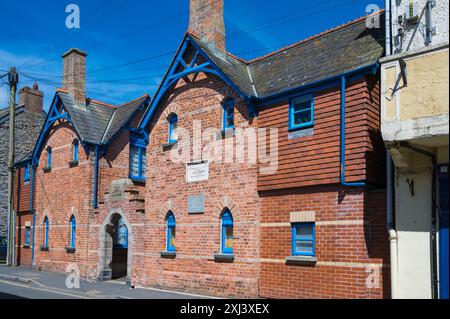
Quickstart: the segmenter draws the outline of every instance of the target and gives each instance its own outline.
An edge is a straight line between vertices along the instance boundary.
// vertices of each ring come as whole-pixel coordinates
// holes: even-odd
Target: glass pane
[[[233,228],[231,227],[226,227],[225,230],[225,248],[229,248],[232,249],[233,247]]]
[[[142,158],[142,162],[141,167],[142,171],[141,173],[141,177],[144,178],[146,177],[146,150],[144,149],[143,148],[141,154]]]
[[[171,133],[170,140],[173,141],[177,141],[178,139],[178,123],[176,122],[172,124],[171,125]]]
[[[308,123],[312,121],[311,113],[310,110],[305,110],[307,111],[302,111],[295,113],[294,114],[294,125],[300,125],[306,123]]]
[[[309,100],[305,100],[307,101],[298,102],[294,102],[294,107],[293,105],[294,111],[295,112],[297,112],[303,110],[310,110],[311,106],[311,101]]]
[[[307,225],[309,226],[297,226],[296,229],[296,239],[302,239],[313,240],[313,226],[311,225]]]
[[[309,241],[296,241],[296,252],[299,253],[308,253],[312,254],[313,252],[313,245],[312,241],[308,242]]]
[[[130,152],[130,175],[134,177],[139,177],[139,150],[135,147],[131,147]]]
[[[169,230],[170,236],[170,247],[175,247],[176,245],[176,231],[175,227],[171,227]]]

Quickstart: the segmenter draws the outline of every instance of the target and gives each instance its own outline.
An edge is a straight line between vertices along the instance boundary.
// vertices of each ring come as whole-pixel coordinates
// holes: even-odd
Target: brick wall
[[[259,249],[259,231],[257,226],[259,221],[259,206],[256,188],[256,166],[245,164],[210,164],[209,181],[186,184],[186,168],[184,163],[176,164],[170,160],[170,150],[164,150],[162,146],[168,142],[168,124],[167,117],[172,112],[177,113],[179,118],[179,127],[187,129],[193,137],[193,120],[201,121],[202,129],[213,128],[220,130],[222,126],[222,102],[227,98],[235,98],[236,102],[235,121],[236,127],[246,128],[257,125],[250,117],[244,103],[219,79],[214,76],[199,75],[193,83],[180,82],[176,90],[171,91],[168,99],[158,111],[151,126],[151,140],[147,155],[148,160],[147,177],[145,227],[135,234],[137,248],[133,265],[133,279],[137,284],[165,287],[178,290],[232,297],[258,297]],[[227,206],[233,213],[235,234],[234,249],[235,259],[233,263],[222,263],[214,260],[214,254],[220,251],[221,214]],[[174,260],[161,258],[160,253],[166,248],[166,226],[165,219],[170,208],[174,214],[177,225],[177,256]],[[188,215],[188,196],[205,194],[205,213],[198,215]],[[226,140],[219,139],[216,143],[225,143]]]
[[[261,193],[261,263],[260,296],[268,298],[385,298],[389,296],[388,277],[389,252],[385,225],[385,191],[368,192],[361,189],[351,189],[334,186],[323,186],[306,188],[265,192]],[[316,264],[287,264],[284,258],[292,256],[290,212],[314,211],[316,218]],[[371,265],[379,272],[379,279],[369,283],[377,285],[365,285],[372,270]]]
[[[20,212],[16,214],[16,227],[15,238],[16,236],[15,245],[15,253],[17,261],[17,265],[30,266],[32,265],[32,235],[33,215],[29,212]],[[25,231],[26,227],[30,227],[30,245],[26,245],[25,235]]]
[[[68,263],[77,262],[82,268],[87,262],[87,249],[90,219],[89,215],[92,210],[93,190],[93,156],[88,156],[81,144],[79,150],[79,163],[76,167],[69,164],[73,158],[73,141],[77,136],[75,130],[67,123],[55,125],[43,147],[44,149],[40,157],[40,165],[36,172],[35,188],[36,195],[36,265],[46,270],[59,271],[65,271]],[[76,253],[68,253],[65,248],[69,245],[70,231],[70,219],[73,214],[76,218],[77,225],[76,234]],[[49,251],[41,251],[40,247],[44,242],[44,219],[47,215],[49,219],[50,228],[49,235]],[[47,154],[45,150],[48,146],[52,146],[52,167],[48,173],[43,170],[47,162]]]

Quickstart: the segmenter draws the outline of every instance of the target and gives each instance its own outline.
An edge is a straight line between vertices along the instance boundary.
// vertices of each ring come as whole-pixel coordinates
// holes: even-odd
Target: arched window
[[[178,115],[174,114],[171,114],[169,117],[169,143],[176,143],[178,140],[178,131],[177,133],[178,125]]]
[[[221,249],[223,254],[233,254],[233,241],[234,237],[233,232],[233,218],[231,212],[227,209],[226,209],[222,216],[221,221],[222,230]]]
[[[75,216],[71,215],[73,216],[70,219],[70,243],[69,247],[71,248],[75,248],[76,246],[76,220]]]
[[[235,111],[235,102],[233,99],[229,99],[223,103],[223,130],[226,131],[224,130],[234,129],[235,127],[234,113]]]
[[[128,229],[122,217],[121,216],[118,220],[117,225],[117,230],[115,234],[114,242],[114,246],[117,248],[128,248]]]
[[[49,243],[49,220],[47,216],[44,219],[44,241],[43,245],[44,247],[48,247]]]
[[[79,159],[79,143],[78,139],[74,139],[73,144],[73,161],[78,161]]]
[[[172,212],[169,212],[167,216],[167,251],[170,252],[175,252],[176,250],[176,222],[175,217]]]
[[[52,166],[52,147],[49,146],[46,151],[47,151],[47,168],[51,168]]]

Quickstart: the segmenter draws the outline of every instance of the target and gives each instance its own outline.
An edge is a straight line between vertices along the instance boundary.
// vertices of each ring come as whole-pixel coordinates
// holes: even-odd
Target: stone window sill
[[[77,160],[73,160],[69,162],[69,167],[77,167],[79,165],[79,161]]]
[[[46,173],[52,172],[51,171],[51,167],[45,167],[44,169],[43,167],[43,172]]]
[[[285,259],[287,264],[299,264],[310,265],[314,265],[317,263],[317,259],[316,257],[304,256],[290,256]]]
[[[70,254],[74,254],[76,252],[76,248],[72,247],[67,247],[65,248],[67,253]]]
[[[161,257],[161,258],[170,259],[175,259],[176,257],[176,252],[171,252],[165,251],[160,253]]]
[[[178,141],[176,142],[167,143],[162,146],[164,152],[165,151],[169,150],[173,149],[173,148],[178,146]]]
[[[235,256],[233,254],[229,254],[215,253],[214,256],[214,260],[217,262],[227,263],[231,263],[234,262]]]
[[[49,247],[44,245],[41,245],[40,250],[44,252],[48,252],[49,251]]]

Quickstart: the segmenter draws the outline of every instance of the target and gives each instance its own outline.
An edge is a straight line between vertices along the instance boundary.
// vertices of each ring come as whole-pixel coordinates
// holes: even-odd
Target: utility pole
[[[14,161],[15,139],[15,105],[17,86],[19,79],[18,73],[14,67],[12,67],[9,72],[8,77],[10,88],[10,105],[9,128],[9,140],[8,171],[8,214],[9,218],[8,223],[8,251],[7,258],[8,266],[14,266],[14,247],[15,243],[14,236],[15,225],[14,216],[13,195],[14,183]]]

